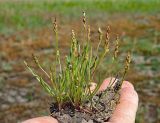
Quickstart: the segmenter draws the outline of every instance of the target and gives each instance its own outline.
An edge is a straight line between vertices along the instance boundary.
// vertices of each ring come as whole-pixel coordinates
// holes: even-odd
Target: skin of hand
[[[133,86],[130,82],[126,81],[124,81],[122,87],[121,91],[120,92],[120,98],[119,102],[120,102],[117,106],[114,112],[108,123],[134,123],[135,121],[136,114],[138,106],[138,95],[136,91],[135,91]],[[30,119],[23,122],[21,123],[58,123],[58,121],[50,116],[46,116],[42,117],[39,117]],[[107,78],[109,79],[105,79],[100,88],[100,90],[105,90],[107,87],[111,78]],[[112,79],[113,81],[113,78]]]

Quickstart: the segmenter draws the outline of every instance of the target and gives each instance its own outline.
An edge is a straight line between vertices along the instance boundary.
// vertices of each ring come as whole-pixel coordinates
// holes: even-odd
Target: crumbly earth
[[[112,89],[107,88],[105,91],[102,91],[97,94],[93,97],[92,108],[91,110],[90,107],[91,103],[90,102],[86,102],[82,109],[78,110],[74,109],[74,107],[70,105],[68,105],[60,111],[58,111],[57,106],[54,105],[56,104],[52,104],[50,108],[51,116],[55,118],[61,123],[103,123],[107,121],[108,121],[112,114],[119,100],[120,94],[119,96],[119,92],[115,93],[116,92]]]

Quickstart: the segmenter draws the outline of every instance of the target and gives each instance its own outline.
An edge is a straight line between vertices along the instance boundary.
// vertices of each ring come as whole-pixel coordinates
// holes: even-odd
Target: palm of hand
[[[120,94],[121,94],[120,101],[121,102],[117,105],[116,109],[113,114],[111,118],[108,123],[133,123],[135,122],[135,118],[138,105],[138,97],[137,93],[134,89],[133,85],[130,83],[126,81],[124,81]],[[26,121],[22,122],[23,123],[58,123],[58,121],[50,116],[43,116],[45,117],[41,117],[30,119]],[[102,84],[100,88],[100,90],[102,90],[106,89],[106,86],[107,88],[109,82],[109,78],[105,80]]]

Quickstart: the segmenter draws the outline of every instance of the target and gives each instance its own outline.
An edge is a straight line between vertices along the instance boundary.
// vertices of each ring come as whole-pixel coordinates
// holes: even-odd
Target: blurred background
[[[86,11],[88,20],[91,26],[91,34],[93,35],[97,32],[97,28],[100,27],[105,31],[106,26],[110,25],[113,38],[118,33],[120,37],[121,52],[125,52],[130,49],[132,49],[132,66],[126,79],[132,82],[139,95],[140,101],[136,119],[136,123],[158,123],[160,120],[160,48],[160,0],[0,0],[0,123],[16,123],[30,118],[49,114],[48,108],[50,103],[48,97],[41,88],[39,84],[26,68],[23,62],[26,59],[32,66],[33,62],[31,59],[33,53],[40,57],[40,62],[44,65],[48,64],[50,59],[54,62],[54,36],[52,26],[51,18],[57,16],[59,26],[60,48],[61,52],[65,54],[67,52],[71,37],[71,29],[74,29],[77,35],[81,38],[82,30],[83,26],[82,21],[82,10]],[[97,45],[97,41],[93,40],[92,42],[95,47]],[[103,68],[106,69],[104,64],[102,64]]]

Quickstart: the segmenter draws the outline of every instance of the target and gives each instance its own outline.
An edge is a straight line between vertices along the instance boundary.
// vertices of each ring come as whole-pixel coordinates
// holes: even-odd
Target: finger
[[[130,88],[130,89],[134,90],[134,86],[129,82],[127,81],[123,81],[122,88],[122,89],[125,88]]]
[[[108,78],[104,80],[100,87],[99,91],[105,90],[109,84],[110,81],[114,81],[115,78],[111,77],[113,78]],[[92,82],[91,85],[90,89],[93,91],[96,87],[98,85],[96,83]]]
[[[39,117],[27,120],[22,122],[23,123],[58,123],[58,121],[50,116],[46,116],[42,117]]]
[[[120,100],[120,104],[117,105],[116,110],[115,109],[113,116],[112,114],[111,122],[113,123],[117,123],[121,122],[124,123],[134,123],[136,113],[138,105],[138,96],[135,90],[134,91],[134,86],[129,82],[128,81],[124,81],[122,85],[122,89],[120,94],[121,94]],[[115,78],[108,78],[106,79],[105,79],[100,88],[100,90],[105,90],[109,84],[110,81],[114,82]]]
[[[105,79],[101,85],[99,90],[101,91],[106,89],[109,84],[109,82],[113,79],[115,78],[108,78],[106,79]]]
[[[135,118],[138,105],[138,97],[137,93],[130,84],[125,84],[127,85],[124,85],[120,93],[121,97],[120,98],[120,102],[117,106],[111,118],[110,122],[113,123],[133,123],[135,122]],[[127,86],[129,87],[124,87]]]
[[[100,87],[100,89],[101,91],[106,89],[110,82],[117,81],[117,78],[116,81],[114,77],[110,77],[110,78],[105,79]],[[134,87],[131,83],[127,81],[123,81],[122,88],[125,88],[126,87],[134,89]]]

